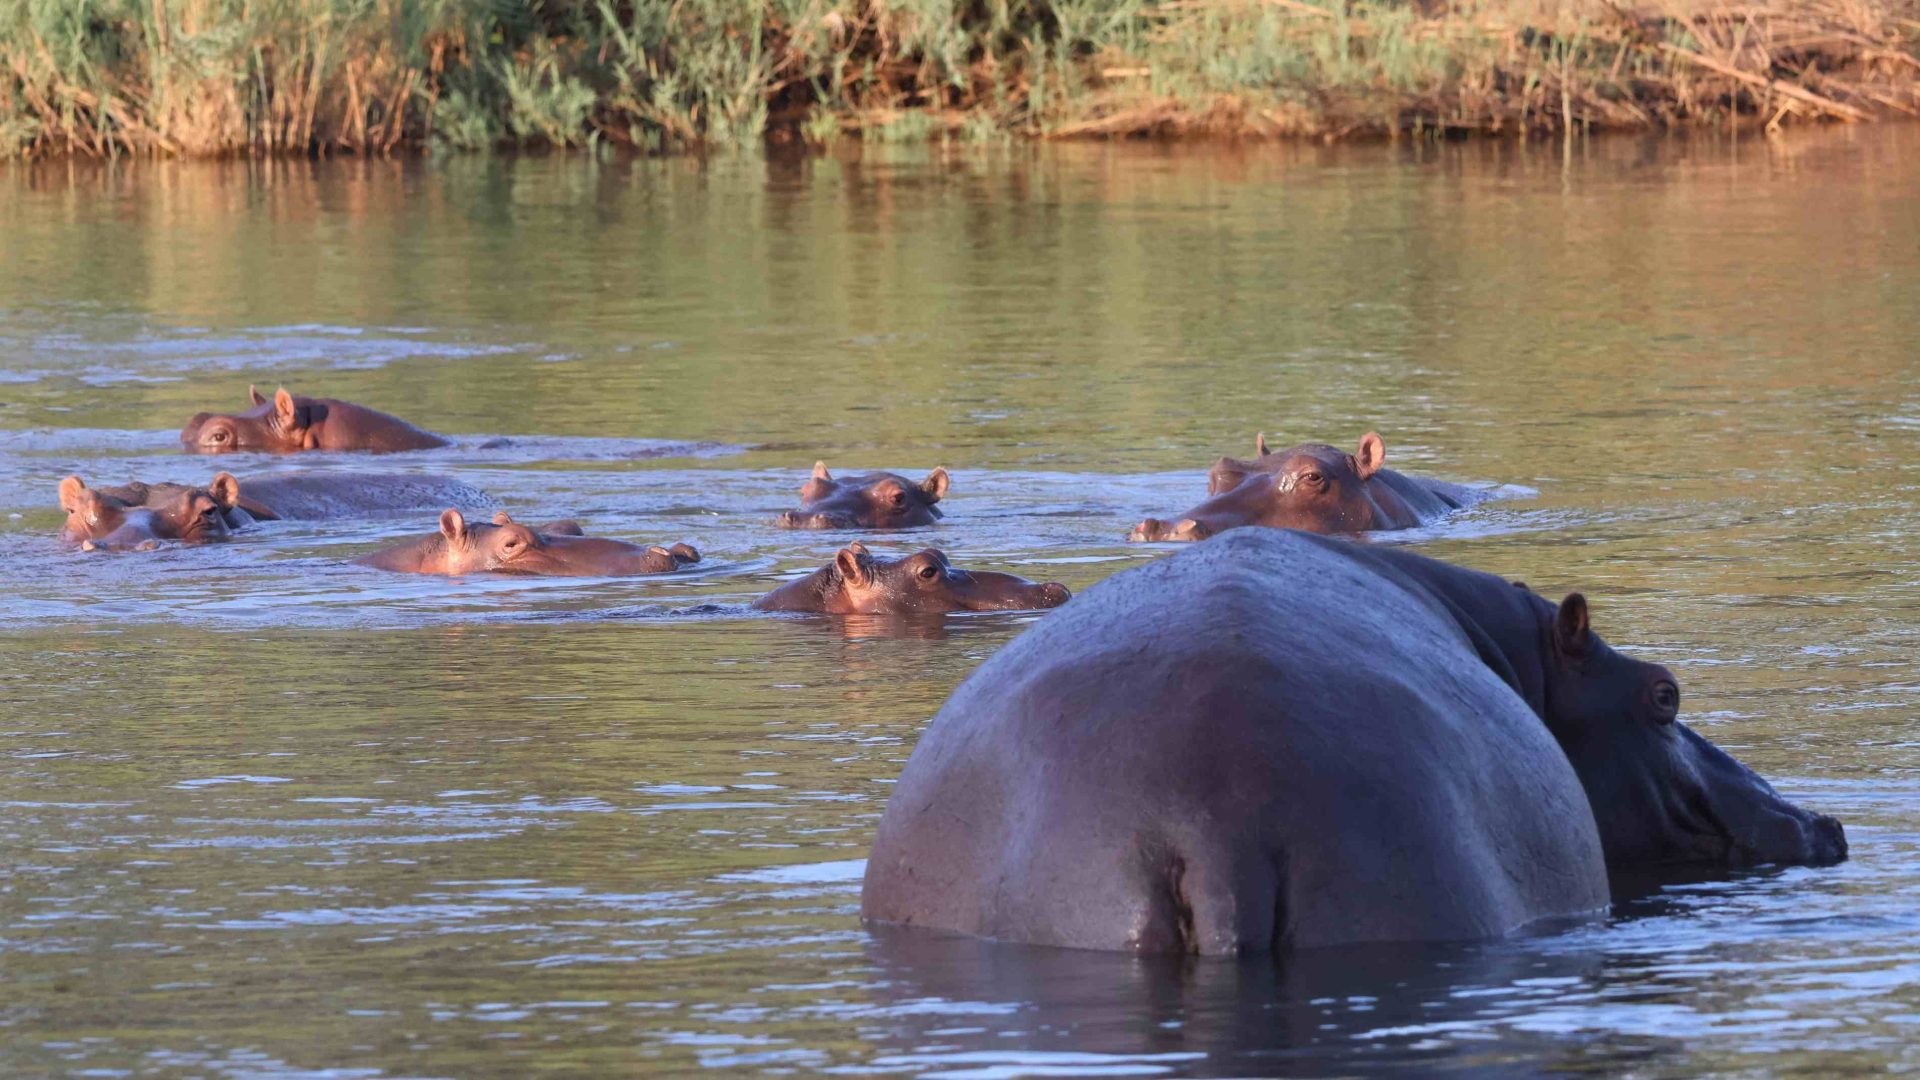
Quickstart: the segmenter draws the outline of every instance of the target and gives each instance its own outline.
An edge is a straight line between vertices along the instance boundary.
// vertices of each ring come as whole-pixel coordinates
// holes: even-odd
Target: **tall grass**
[[[1338,135],[1443,130],[1528,131],[1749,119],[1774,125],[1817,117],[1852,121],[1890,113],[1920,114],[1920,0],[1629,0],[645,0],[13,0],[0,7],[0,155],[383,153],[418,147],[568,146],[609,141],[651,149],[864,135],[870,138],[1145,135],[1190,133]]]

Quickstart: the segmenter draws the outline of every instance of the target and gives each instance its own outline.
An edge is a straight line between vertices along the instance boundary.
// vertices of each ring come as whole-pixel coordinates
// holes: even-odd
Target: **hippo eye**
[[[1651,695],[1651,701],[1654,711],[1654,720],[1661,724],[1670,724],[1676,719],[1680,701],[1679,688],[1671,682],[1662,680],[1654,685]]]
[[[228,432],[224,430],[215,430],[209,434],[209,441],[215,443],[224,443],[228,441],[230,437]]]
[[[941,571],[937,565],[930,563],[919,568],[917,574],[920,579],[927,581],[932,581],[940,575]]]
[[[904,491],[894,491],[889,497],[889,502],[896,507],[904,507],[907,502],[907,497]]]
[[[1309,471],[1304,473],[1300,477],[1301,481],[1313,485],[1318,486],[1324,483],[1324,477],[1320,472],[1314,471]]]

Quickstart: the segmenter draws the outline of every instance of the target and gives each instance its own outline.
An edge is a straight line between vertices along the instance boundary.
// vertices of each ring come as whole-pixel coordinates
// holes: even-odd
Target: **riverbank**
[[[1189,136],[1326,138],[1465,133],[1508,134],[1732,123],[1765,126],[1920,115],[1920,0],[1767,0],[1745,5],[1679,0],[1645,2],[1197,0],[533,0],[519,7],[474,0],[114,0],[86,6],[31,0],[0,20],[0,157],[388,153],[423,150],[620,144],[651,152],[771,142],[823,144],[848,135],[881,140]]]

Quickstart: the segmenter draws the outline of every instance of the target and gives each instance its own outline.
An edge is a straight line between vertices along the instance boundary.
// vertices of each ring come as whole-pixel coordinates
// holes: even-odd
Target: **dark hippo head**
[[[891,529],[930,525],[943,516],[936,504],[946,495],[950,479],[945,469],[937,467],[919,484],[892,472],[872,472],[835,480],[823,462],[816,462],[808,482],[801,488],[802,509],[781,514],[776,523],[784,528],[838,529]]]
[[[839,552],[834,561],[805,579],[789,583],[758,601],[755,606],[765,610],[800,611],[839,614],[901,614],[1044,609],[1063,605],[1072,594],[1059,583],[1037,583],[1011,574],[965,571],[953,566],[943,552],[930,548],[893,561],[875,558],[864,545],[855,542]]]
[[[1130,532],[1129,541],[1197,541],[1238,526],[1259,525],[1327,534],[1364,531],[1376,527],[1374,503],[1365,485],[1384,466],[1385,446],[1378,434],[1369,432],[1352,455],[1326,444],[1305,444],[1270,454],[1261,435],[1256,442],[1261,455],[1252,461],[1221,457],[1209,471],[1208,499],[1177,520],[1145,519]]]
[[[1610,867],[1645,867],[1685,863],[1742,866],[1766,864],[1830,864],[1845,859],[1849,846],[1837,820],[1800,809],[1782,798],[1765,780],[1678,720],[1682,695],[1672,672],[1663,665],[1634,659],[1615,651],[1589,629],[1586,601],[1576,592],[1552,611],[1544,693],[1544,721],[1574,766],[1588,794]]]
[[[277,390],[271,402],[249,385],[250,409],[236,414],[197,413],[183,429],[180,438],[184,449],[189,452],[212,454],[246,451],[276,453],[289,453],[307,449],[308,410],[284,389]]]
[[[627,576],[666,573],[701,561],[698,551],[686,544],[644,546],[607,538],[584,536],[576,523],[567,520],[539,530],[514,521],[504,512],[496,514],[492,523],[468,522],[457,509],[448,509],[440,515],[438,533],[366,556],[360,562],[384,569],[420,573],[459,575],[486,572],[549,576]]]
[[[238,513],[239,484],[231,474],[221,472],[204,488],[175,484],[133,484],[123,488],[89,489],[79,476],[68,476],[59,486],[59,501],[68,516],[60,534],[62,540],[80,544],[84,549],[150,549],[165,541],[201,543],[227,539],[231,532],[228,514]]]

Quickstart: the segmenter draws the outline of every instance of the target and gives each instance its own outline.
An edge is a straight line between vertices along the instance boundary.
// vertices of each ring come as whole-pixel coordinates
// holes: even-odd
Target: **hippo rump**
[[[835,479],[823,462],[816,462],[809,478],[801,490],[802,509],[782,513],[775,521],[780,527],[799,529],[898,529],[932,524],[943,516],[937,505],[949,490],[949,475],[943,467],[936,467],[920,484],[898,474],[881,470]]]
[[[608,538],[586,536],[575,522],[565,521],[535,528],[515,522],[504,511],[495,515],[492,523],[469,523],[456,508],[442,512],[437,532],[362,556],[357,563],[383,570],[455,576],[483,572],[552,576],[633,576],[666,573],[700,562],[700,554],[688,544],[645,546]]]
[[[1594,913],[1609,902],[1608,866],[1835,862],[1847,851],[1840,825],[1787,804],[1761,779],[1676,720],[1680,693],[1669,670],[1618,654],[1590,631],[1577,593],[1558,606],[1506,581],[1399,550],[1369,547],[1292,531],[1244,529],[1109,579],[1004,647],[960,685],[924,733],[883,813],[866,872],[861,911],[870,923],[907,924],[1018,942],[1075,947],[1229,954],[1373,942],[1488,939],[1545,919]]]
[[[1196,541],[1240,526],[1259,525],[1331,534],[1414,528],[1485,499],[1485,493],[1462,485],[1409,476],[1384,467],[1385,447],[1380,435],[1369,432],[1352,455],[1328,444],[1305,444],[1270,453],[1264,435],[1257,436],[1255,459],[1220,458],[1208,472],[1208,499],[1172,522],[1148,518],[1131,530],[1129,541]]]
[[[837,614],[908,614],[971,611],[1048,609],[1063,604],[1071,597],[1067,588],[1057,583],[1042,584],[1009,574],[955,568],[943,552],[930,548],[897,560],[876,559],[864,545],[855,542],[839,552],[835,560],[806,577],[781,586],[753,603],[756,610]]]
[[[184,426],[180,438],[185,451],[209,454],[249,451],[280,454],[307,451],[361,451],[384,453],[440,448],[451,444],[449,440],[385,413],[338,399],[299,397],[279,388],[271,401],[249,386],[250,409],[234,414],[198,413]]]

